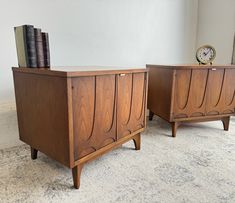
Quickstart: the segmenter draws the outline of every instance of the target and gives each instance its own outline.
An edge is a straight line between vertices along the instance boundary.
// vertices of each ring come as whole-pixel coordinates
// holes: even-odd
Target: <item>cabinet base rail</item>
[[[133,133],[122,138],[121,138],[115,142],[108,145],[86,156],[74,162],[74,166],[72,168],[72,174],[73,178],[74,188],[79,189],[80,185],[80,180],[82,169],[85,163],[86,163],[93,160],[102,155],[122,145],[122,144],[131,140],[133,140],[135,148],[135,150],[140,150],[141,140],[140,132],[144,131],[141,129],[136,131]],[[37,157],[38,150],[34,148],[31,145],[31,159],[35,160]]]
[[[179,126],[183,123],[195,122],[204,122],[213,121],[217,121],[221,120],[223,125],[224,130],[227,131],[229,130],[230,116],[232,115],[218,115],[214,116],[207,116],[203,118],[202,117],[200,118],[181,118],[173,121],[169,121],[164,119],[166,121],[171,124],[172,133],[172,137],[176,137],[177,130]],[[154,113],[151,111],[149,111],[149,120],[151,121],[153,119]]]

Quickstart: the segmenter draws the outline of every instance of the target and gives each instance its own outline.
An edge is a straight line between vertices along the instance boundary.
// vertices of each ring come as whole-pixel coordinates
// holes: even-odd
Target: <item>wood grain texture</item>
[[[74,128],[73,111],[73,95],[72,88],[73,90],[72,82],[72,78],[67,78],[67,93],[68,113],[67,111],[68,117],[68,130],[69,148],[69,152],[70,164],[70,168],[73,168],[74,166],[75,161],[74,150]]]
[[[146,80],[145,73],[135,73],[131,74],[127,74],[122,76],[118,75],[118,93],[117,110],[118,108],[117,117],[117,138],[119,139],[137,130],[145,127],[145,117],[146,109],[145,111],[146,91]]]
[[[174,119],[178,118],[197,117],[203,116],[205,115],[206,93],[208,78],[208,70],[196,70],[190,69],[192,70],[178,70],[176,71],[174,91],[174,110],[173,108],[174,115]]]
[[[83,166],[83,164],[80,164],[78,165],[73,168],[72,169],[72,174],[73,178],[74,186],[76,189],[79,189],[80,185],[80,179]]]
[[[235,79],[234,81],[235,75],[235,69],[222,69],[224,70],[220,70],[210,71],[209,79],[208,83],[211,84],[208,86],[207,103],[206,111],[207,115],[217,115],[224,114],[235,113]]]
[[[28,74],[17,72],[13,72],[14,76],[14,80],[16,101],[18,122],[20,139],[34,148],[44,153],[67,166],[70,166],[69,155],[68,123],[68,115],[67,110],[68,106],[67,99],[67,87],[66,78],[61,78],[46,76],[39,76],[32,74]]]
[[[223,117],[221,120],[223,124],[224,130],[227,131],[229,130],[229,125],[230,117]]]
[[[160,65],[146,64],[147,68],[161,68],[173,70],[189,70],[193,69],[200,70],[200,69],[209,70],[213,68],[219,69],[230,68],[228,69],[232,68],[235,68],[235,65],[225,64],[221,65],[219,64],[207,65],[191,64],[184,64],[168,65]]]
[[[135,150],[140,150],[141,144],[141,138],[140,134],[137,134],[133,137],[133,141],[135,146]]]
[[[210,70],[208,82],[207,100],[206,109],[206,114],[209,115],[218,115],[222,112],[220,112],[219,103],[220,103],[222,98],[223,88],[225,76],[225,69],[220,69],[222,70],[218,70],[214,71]]]
[[[72,83],[73,87],[73,112],[74,122],[81,125],[75,125],[74,130],[74,144],[75,160],[81,158],[90,153],[95,151],[100,148],[106,145],[116,141],[116,82],[115,75],[110,75],[106,76],[98,76],[90,77],[74,78]]]
[[[177,130],[180,124],[180,122],[173,122],[171,123],[172,127],[172,137],[176,137]]]
[[[79,188],[81,172],[83,164],[98,157],[130,140],[134,141],[136,150],[140,150],[140,134],[144,129],[146,125],[145,113],[146,115],[147,74],[147,70],[116,70],[94,71],[72,72],[70,77],[69,72],[63,71],[59,72],[41,69],[34,69],[28,72],[28,68],[13,69],[15,90],[20,139],[31,146],[31,153],[32,159],[37,159],[37,149],[72,169],[73,179],[75,188]]]
[[[112,150],[120,146],[124,143],[130,140],[133,140],[137,134],[139,134],[144,131],[144,128],[142,128],[128,135],[117,140],[117,141],[103,147],[92,153],[91,153],[86,156],[81,158],[76,161],[75,160],[75,165],[83,164],[91,161],[95,159]]]
[[[76,67],[66,66],[64,67],[59,67],[39,68],[36,69],[32,68],[28,68],[20,67],[22,68],[15,67],[11,68],[16,72],[22,72],[32,74],[43,75],[47,75],[59,77],[70,77],[89,76],[108,75],[119,74],[138,73],[148,72],[145,68],[132,69],[134,68],[125,68],[125,69],[117,67],[109,67],[89,66],[78,66]]]
[[[225,66],[220,66],[216,65],[210,66],[191,66],[193,65],[185,66],[160,66],[148,65],[149,73],[149,96],[148,107],[150,111],[150,120],[152,119],[153,113],[172,123],[172,135],[175,136],[178,125],[174,122],[190,122],[188,121],[200,122],[209,119],[221,120],[228,125],[224,120],[224,118],[235,114],[235,65]]]
[[[172,90],[174,71],[172,70],[167,70],[163,68],[159,67],[160,68],[149,68],[149,72],[148,93],[148,98],[147,105],[148,109],[151,109],[152,113],[154,113],[167,120],[170,120],[171,114],[171,110]],[[160,98],[162,99],[157,99]]]

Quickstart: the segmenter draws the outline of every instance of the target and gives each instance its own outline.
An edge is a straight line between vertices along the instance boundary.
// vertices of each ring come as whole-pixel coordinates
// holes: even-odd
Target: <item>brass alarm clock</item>
[[[215,48],[209,45],[205,45],[200,47],[197,49],[196,55],[196,58],[199,63],[199,65],[201,64],[205,65],[210,63],[212,65],[213,60],[214,60],[216,55],[216,51]]]

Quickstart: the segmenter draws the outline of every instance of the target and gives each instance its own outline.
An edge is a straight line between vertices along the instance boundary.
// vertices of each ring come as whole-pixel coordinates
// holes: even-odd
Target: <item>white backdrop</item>
[[[17,65],[17,59],[13,27],[18,25],[27,24],[31,24],[40,27],[44,30],[49,32],[51,57],[52,65],[104,65],[139,66],[148,63],[175,63],[192,62],[194,59],[194,52],[196,36],[197,0],[107,0],[72,0],[68,1],[64,0],[0,0],[0,22],[1,26],[0,39],[0,79],[1,83],[0,88],[0,101],[8,101],[13,99],[13,88],[11,67]]]
[[[235,0],[199,0],[198,24],[198,30],[197,45],[198,47],[204,44],[210,44],[215,47],[217,53],[215,63],[220,64],[227,64],[231,63],[232,55],[233,43],[233,39],[235,31]]]
[[[134,67],[139,66],[143,66],[147,63],[163,64],[182,63],[191,63],[195,61],[194,57],[196,41],[197,25],[198,0],[68,0],[0,0],[0,91],[0,148],[10,147],[19,144],[16,117],[16,113],[14,107],[14,94],[11,67],[17,65],[17,59],[13,27],[24,24],[32,24],[43,29],[45,31],[49,32],[50,41],[51,61],[52,65],[100,65],[129,66]]]

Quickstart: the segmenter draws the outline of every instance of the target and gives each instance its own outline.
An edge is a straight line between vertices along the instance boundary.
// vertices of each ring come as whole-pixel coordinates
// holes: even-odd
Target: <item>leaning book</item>
[[[18,63],[19,67],[37,67],[37,57],[35,41],[34,26],[30,25],[23,25],[14,28],[15,34],[16,45],[17,51]]]

